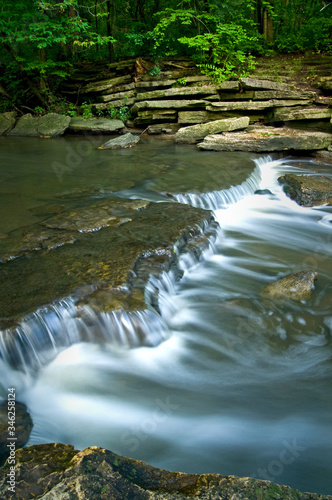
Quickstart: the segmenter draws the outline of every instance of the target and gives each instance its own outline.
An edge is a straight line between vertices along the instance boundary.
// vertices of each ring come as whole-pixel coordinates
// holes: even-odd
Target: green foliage
[[[184,76],[184,78],[180,78],[176,80],[178,81],[176,83],[181,86],[186,86],[187,84],[187,80]]]
[[[93,118],[93,113],[91,107],[87,102],[83,102],[81,106],[81,111],[83,120],[85,120]]]
[[[119,119],[123,121],[124,123],[129,119],[131,118],[131,114],[129,106],[126,104],[128,99],[126,96],[123,101],[123,103],[121,107],[116,107],[118,108],[112,107],[107,109],[107,113],[110,118],[115,119]]]

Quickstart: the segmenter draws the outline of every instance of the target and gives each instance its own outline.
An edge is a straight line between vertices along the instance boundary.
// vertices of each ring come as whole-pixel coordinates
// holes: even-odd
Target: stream
[[[180,257],[183,278],[177,283],[172,273],[164,274],[158,285],[161,317],[155,324],[146,322],[146,338],[152,338],[151,346],[130,347],[124,342],[75,342],[41,365],[39,371],[12,367],[0,354],[0,399],[5,397],[8,386],[15,386],[18,399],[27,405],[34,424],[28,445],[55,441],[72,445],[79,449],[94,445],[109,449],[116,453],[145,461],[154,466],[176,471],[255,477],[322,494],[332,494],[332,405],[331,382],[332,377],[331,308],[332,284],[332,208],[325,206],[310,208],[301,207],[285,195],[276,179],[286,173],[321,173],[331,177],[331,167],[316,164],[308,158],[275,158],[244,153],[198,152],[194,146],[176,145],[166,140],[147,138],[135,149],[104,153],[91,148],[82,149],[83,140],[74,137],[47,141],[28,139],[0,138],[0,249],[17,239],[24,229],[46,216],[35,207],[62,203],[69,209],[85,202],[86,198],[110,196],[141,198],[163,203],[165,193],[172,193],[178,202],[213,210],[218,226],[216,237],[197,263],[189,254]],[[277,278],[305,269],[315,269],[319,274],[311,298],[301,302],[266,299],[260,291]],[[69,335],[76,329],[70,312],[74,305],[69,298],[57,307],[49,326]],[[95,328],[113,328],[103,318],[95,318]],[[68,167],[68,155],[76,153],[78,159]],[[147,287],[147,295],[156,284],[152,278]]]

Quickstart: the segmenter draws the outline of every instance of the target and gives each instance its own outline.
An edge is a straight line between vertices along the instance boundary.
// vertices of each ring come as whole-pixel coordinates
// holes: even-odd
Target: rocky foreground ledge
[[[30,499],[35,498],[47,500],[53,499],[102,500],[161,500],[172,499],[241,500],[276,500],[280,499],[291,500],[332,500],[332,496],[312,493],[302,493],[293,488],[247,477],[223,476],[216,474],[205,474],[201,475],[167,471],[153,467],[143,462],[117,455],[107,450],[92,446],[82,451],[75,450],[72,446],[55,443],[32,446],[17,450],[15,467],[11,470],[8,461],[0,471],[0,479],[1,499]]]

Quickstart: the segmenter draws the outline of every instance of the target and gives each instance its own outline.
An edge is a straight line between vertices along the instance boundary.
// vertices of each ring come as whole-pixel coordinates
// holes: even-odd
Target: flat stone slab
[[[4,135],[10,131],[14,126],[16,122],[16,118],[17,114],[14,110],[13,112],[7,112],[0,114],[0,136]]]
[[[312,120],[331,119],[332,117],[332,109],[322,108],[312,108],[294,109],[290,109],[286,108],[275,109],[273,113],[273,120],[278,121],[308,120]]]
[[[110,198],[96,202],[89,206],[63,212],[38,225],[27,229],[24,239],[9,252],[10,260],[5,260],[4,255],[0,264],[0,330],[2,324],[6,328],[15,325],[15,321],[43,306],[74,293],[85,294],[91,293],[91,288],[106,290],[110,296],[122,290],[128,291],[122,305],[128,310],[145,309],[144,288],[150,274],[158,275],[176,263],[177,255],[172,251],[175,244],[182,250],[188,242],[194,242],[196,237],[202,237],[201,228],[213,219],[209,211],[175,203],[154,203],[141,200],[115,199]]]
[[[205,85],[200,87],[181,87],[171,88],[163,90],[158,90],[147,92],[137,94],[137,101],[155,99],[159,99],[172,97],[185,96],[208,96],[216,94],[216,86],[209,86]]]
[[[85,120],[80,118],[72,118],[69,125],[69,131],[76,132],[104,133],[112,133],[120,131],[124,128],[124,124],[121,120],[117,119],[97,118],[93,118]]]
[[[257,79],[249,78],[242,78],[240,81],[242,88],[246,89],[255,90],[292,90],[292,87],[286,84],[273,81]]]
[[[203,142],[197,145],[200,149],[222,151],[244,151],[261,152],[293,150],[300,151],[325,149],[331,144],[332,138],[332,134],[317,132],[303,132],[305,131],[286,128],[260,127],[250,127],[244,132],[238,132],[210,135],[206,137]]]
[[[126,76],[117,77],[105,80],[90,83],[81,89],[81,94],[93,93],[97,93],[112,89],[122,84],[128,84],[131,80],[131,76],[129,75],[124,75]]]
[[[279,183],[283,185],[283,188],[286,194],[300,205],[305,206],[315,206],[325,204],[332,205],[332,179],[328,177],[324,176],[286,174],[278,179]]]
[[[201,140],[205,137],[210,134],[214,134],[226,131],[230,131],[242,129],[247,128],[250,120],[249,117],[242,117],[238,118],[233,118],[218,120],[203,124],[198,124],[182,128],[176,133],[175,138],[176,142],[181,143],[193,143],[197,142]]]
[[[63,135],[69,126],[71,119],[70,117],[53,113],[48,114],[40,117],[35,117],[30,114],[23,115],[17,122],[15,127],[7,133],[7,135],[14,136],[22,136],[29,137],[27,136],[40,137],[54,137]]]
[[[108,450],[95,446],[79,451],[68,445],[56,443],[29,446],[16,451],[15,470],[15,498],[57,498],[62,499],[69,498],[111,500],[204,500],[231,499],[235,500],[248,499],[275,500],[279,499],[290,500],[332,500],[332,496],[312,493],[302,493],[294,488],[248,477],[224,476],[214,473],[202,475],[168,471],[154,467],[144,462],[116,454]],[[13,500],[13,494],[8,487],[9,463],[0,470],[0,485],[3,500]]]
[[[235,101],[233,102],[229,101],[220,102],[222,101],[213,102],[209,103],[206,107],[206,111],[231,111],[235,110],[246,111],[254,111],[265,110],[276,107],[307,105],[311,104],[313,100],[286,100],[271,99],[264,101],[239,101],[241,102]]]
[[[314,283],[318,276],[317,272],[311,271],[301,271],[280,279],[275,282],[268,285],[263,289],[262,294],[265,296],[273,298],[290,299],[298,301],[309,299],[314,288]]]
[[[108,141],[97,149],[114,149],[127,148],[135,146],[140,140],[140,137],[134,135],[130,133],[128,133]]]
[[[132,108],[132,112],[135,113],[142,110],[151,109],[151,110],[156,109],[180,109],[201,108],[205,108],[207,103],[203,100],[197,100],[193,99],[191,100],[166,100],[144,101],[136,102]]]
[[[314,101],[317,96],[316,92],[309,91],[295,90],[245,90],[245,91],[234,93],[220,92],[221,100],[241,100],[254,100],[254,101],[275,99],[282,100],[309,100]]]
[[[127,104],[128,100],[136,97],[136,91],[134,90],[128,90],[130,91],[117,92],[104,95],[102,95],[98,98],[103,102],[109,102],[119,100],[123,101],[123,105]]]

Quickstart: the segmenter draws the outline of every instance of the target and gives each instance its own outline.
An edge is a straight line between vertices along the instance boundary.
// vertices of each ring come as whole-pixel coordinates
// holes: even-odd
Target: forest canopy
[[[245,75],[253,67],[255,57],[272,52],[291,53],[305,51],[332,52],[332,2],[323,0],[162,0],[2,0],[0,10],[0,95],[4,103],[18,102],[23,88],[28,89],[42,106],[48,106],[57,87],[70,73],[72,67],[79,62],[104,60],[112,62],[128,58],[142,57],[155,61],[156,67],[160,58],[182,56],[189,57],[208,74],[219,80],[224,80]]]

